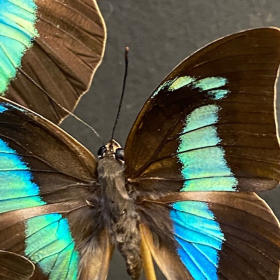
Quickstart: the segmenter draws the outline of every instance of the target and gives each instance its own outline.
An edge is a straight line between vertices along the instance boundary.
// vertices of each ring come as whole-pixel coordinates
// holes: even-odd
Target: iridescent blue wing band
[[[218,254],[222,247],[223,242],[225,239],[218,222],[215,219],[214,215],[205,203],[201,202],[185,201],[173,203],[173,208],[170,213],[171,218],[174,223],[174,231],[176,240],[180,246],[178,252],[183,262],[190,272],[194,279],[217,279],[217,270],[219,262]]]

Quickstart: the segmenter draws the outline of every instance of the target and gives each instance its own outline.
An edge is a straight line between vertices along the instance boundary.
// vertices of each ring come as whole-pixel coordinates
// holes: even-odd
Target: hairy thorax
[[[132,279],[139,279],[142,267],[142,261],[140,253],[140,243],[141,241],[139,229],[139,216],[135,209],[134,203],[128,194],[125,185],[124,168],[123,163],[110,156],[106,156],[99,160],[98,167],[98,178],[104,202],[104,219],[108,222],[107,226],[111,236],[112,241],[117,247],[125,259],[128,273],[131,275]]]

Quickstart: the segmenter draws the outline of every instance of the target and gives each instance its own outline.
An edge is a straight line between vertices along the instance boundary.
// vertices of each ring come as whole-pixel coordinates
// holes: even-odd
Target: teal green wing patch
[[[78,266],[80,258],[78,251],[75,248],[75,242],[72,236],[68,221],[59,214],[50,214],[28,219],[26,223],[25,255],[33,262],[37,264],[42,270],[44,274],[49,275],[49,279],[69,279],[73,280],[78,279]]]

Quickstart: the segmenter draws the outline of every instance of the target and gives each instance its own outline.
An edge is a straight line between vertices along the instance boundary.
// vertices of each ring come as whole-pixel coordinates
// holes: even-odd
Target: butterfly
[[[57,126],[73,108],[87,88],[103,54],[106,36],[104,24],[96,3],[88,0],[50,1],[1,1],[0,16],[3,28],[1,61],[2,95],[0,104],[0,279],[50,279],[69,280],[106,279],[113,251],[116,246],[125,259],[128,274],[134,279],[139,279],[143,266],[148,280],[154,279],[153,259],[168,279],[279,279],[280,231],[279,223],[270,208],[255,192],[271,189],[278,185],[280,176],[279,159],[280,154],[275,105],[275,87],[280,59],[280,31],[275,28],[262,28],[240,32],[220,39],[199,50],[179,64],[154,91],[141,110],[129,134],[124,150],[114,138],[98,150],[99,161],[83,146]],[[10,51],[12,43],[22,45]]]

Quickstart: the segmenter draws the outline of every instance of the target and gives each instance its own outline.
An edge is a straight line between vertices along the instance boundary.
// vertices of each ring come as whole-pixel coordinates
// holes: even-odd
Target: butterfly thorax
[[[138,279],[140,276],[142,266],[142,262],[140,252],[140,241],[141,243],[139,228],[139,216],[135,209],[133,201],[128,195],[125,184],[124,167],[123,157],[120,154],[122,149],[120,147],[118,143],[113,140],[105,146],[101,147],[98,153],[100,159],[98,165],[98,179],[103,197],[105,213],[104,214],[105,221],[107,221],[107,226],[111,236],[112,242],[116,245],[126,261],[127,270],[133,279]]]

